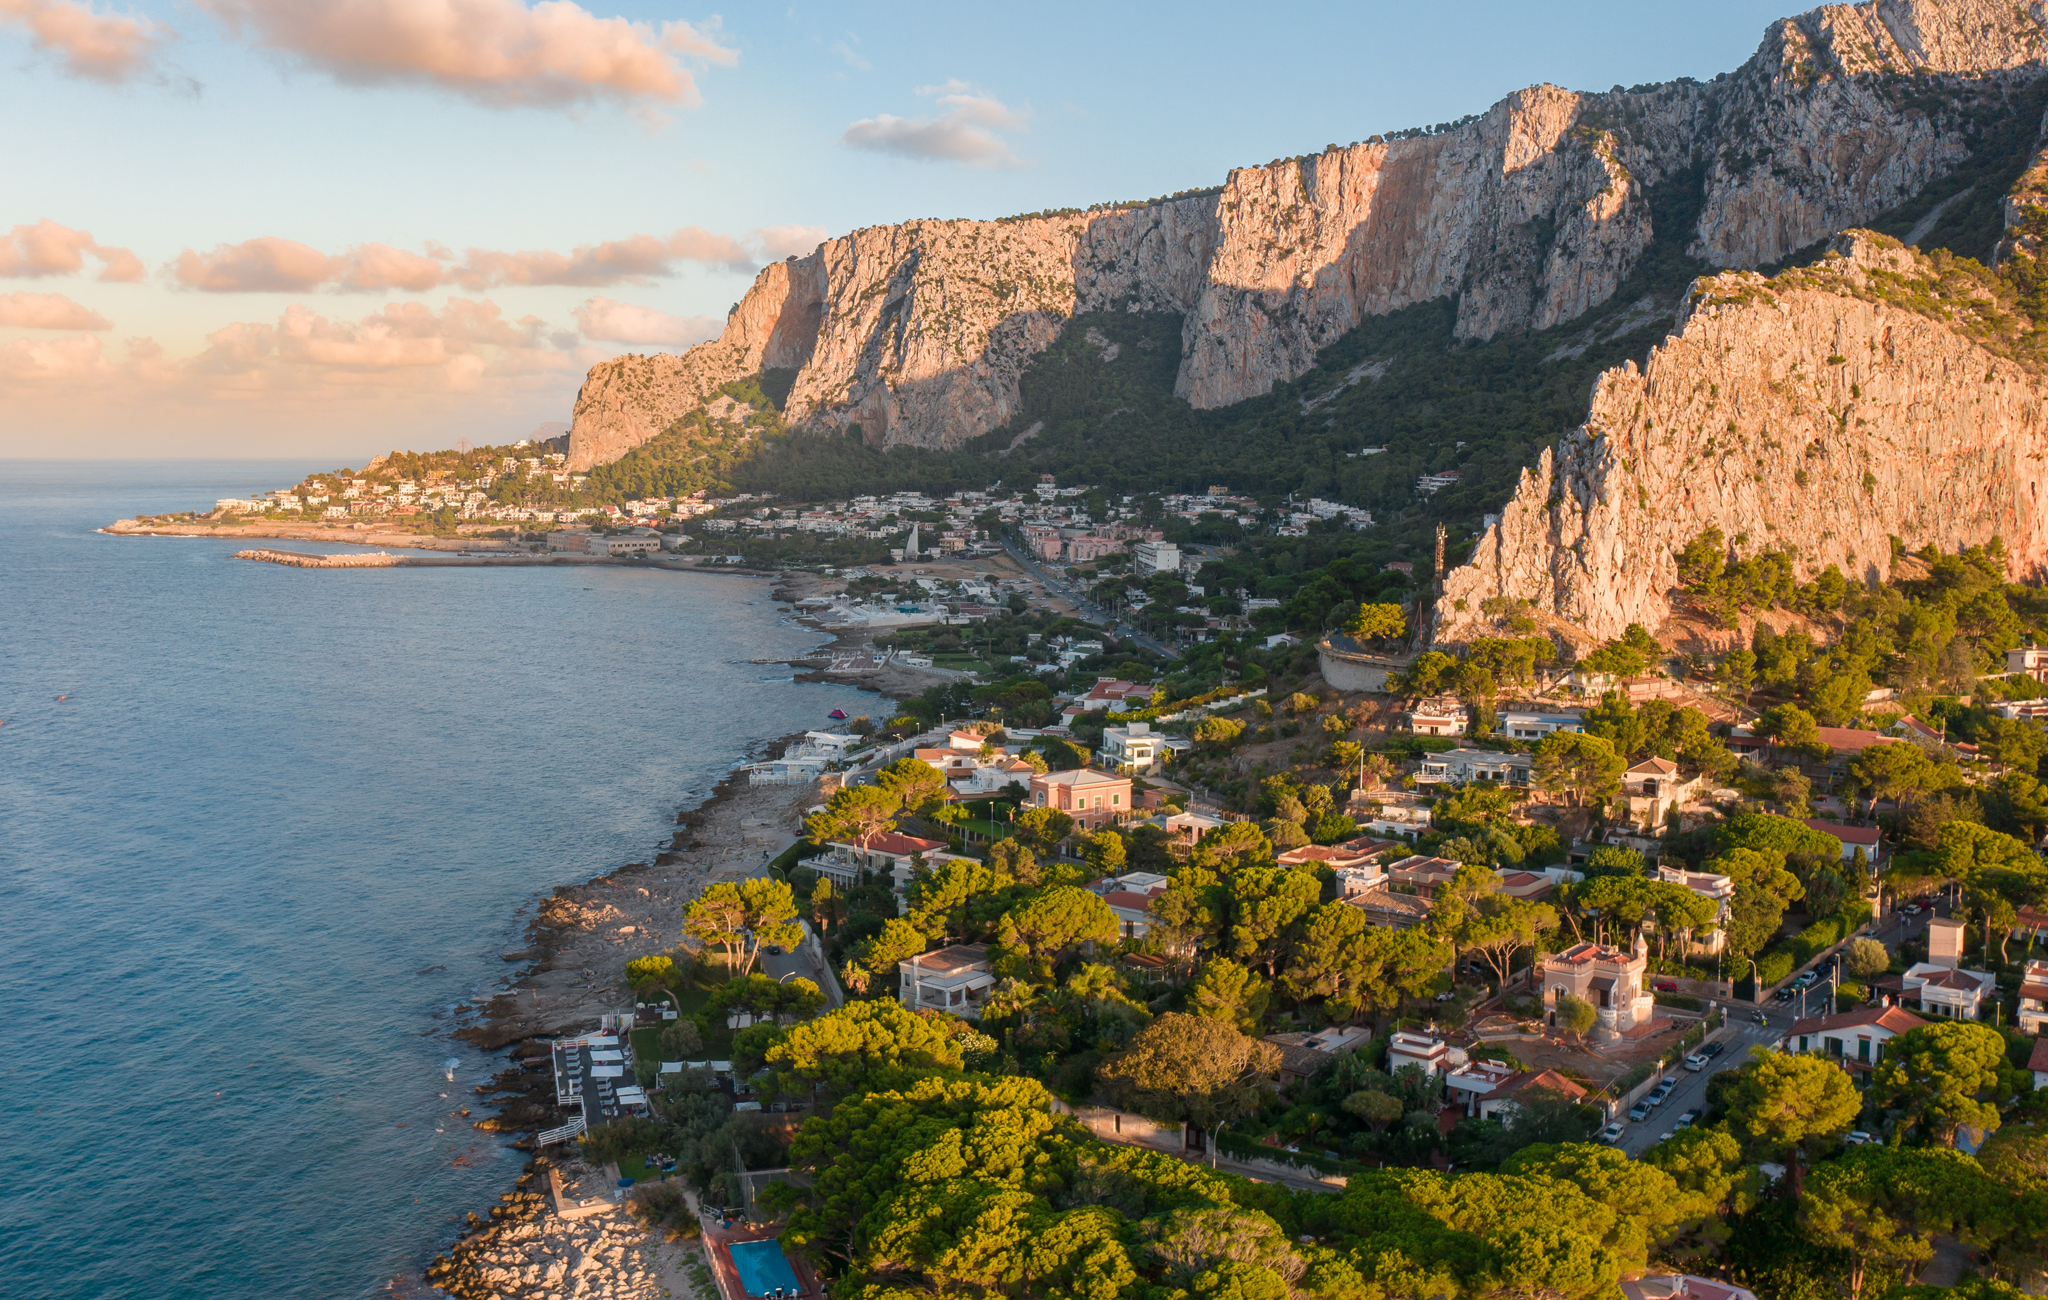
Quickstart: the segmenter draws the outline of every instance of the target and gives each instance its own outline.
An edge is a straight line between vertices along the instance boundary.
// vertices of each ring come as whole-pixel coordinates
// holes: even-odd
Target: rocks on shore
[[[672,1291],[668,1275],[692,1247],[662,1245],[639,1226],[624,1206],[572,1221],[557,1215],[544,1191],[544,1173],[530,1170],[485,1224],[427,1270],[426,1281],[466,1300],[658,1300]],[[596,1171],[584,1169],[579,1185],[602,1181]]]

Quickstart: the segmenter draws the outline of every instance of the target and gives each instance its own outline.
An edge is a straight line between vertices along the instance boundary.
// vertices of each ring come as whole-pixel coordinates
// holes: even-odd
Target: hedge
[[[1696,1011],[1703,1010],[1706,1004],[1702,999],[1686,994],[1666,992],[1657,992],[1653,994],[1655,1005],[1667,1006]]]
[[[1786,948],[1774,947],[1756,958],[1759,978],[1763,987],[1770,987],[1779,984],[1790,976],[1796,963],[1792,952]]]
[[[1269,1146],[1229,1131],[1209,1133],[1210,1139],[1220,1152],[1242,1159],[1258,1159],[1329,1174],[1348,1175],[1363,1172],[1367,1167],[1355,1162],[1329,1158],[1316,1153],[1289,1151],[1280,1147]]]

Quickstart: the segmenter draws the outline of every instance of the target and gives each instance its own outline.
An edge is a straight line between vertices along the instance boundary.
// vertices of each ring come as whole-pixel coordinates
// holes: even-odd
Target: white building
[[[1917,997],[1924,1014],[1951,1019],[1976,1020],[1987,998],[1995,997],[1995,976],[1988,972],[1964,970],[1931,962],[1923,962],[1910,967],[1901,979],[1904,997]]]
[[[1583,732],[1583,717],[1572,713],[1551,714],[1528,712],[1506,712],[1499,715],[1499,726],[1503,734],[1513,739],[1529,741],[1538,740],[1559,731]]]
[[[1408,1065],[1416,1065],[1432,1076],[1443,1075],[1469,1064],[1469,1057],[1464,1049],[1453,1047],[1440,1038],[1410,1031],[1398,1031],[1390,1036],[1386,1066],[1388,1072],[1393,1073]]]
[[[1126,774],[1149,775],[1159,771],[1164,754],[1161,738],[1152,731],[1150,723],[1140,721],[1105,728],[1099,753],[1104,766]]]
[[[1530,782],[1533,761],[1530,755],[1460,747],[1424,757],[1415,778],[1417,785],[1450,783],[1462,785],[1474,781],[1490,781],[1505,785],[1527,786]]]
[[[1869,1071],[1882,1061],[1886,1043],[1897,1035],[1923,1026],[1929,1022],[1898,1006],[1860,1008],[1849,1012],[1809,1018],[1795,1023],[1780,1042],[1779,1049],[1792,1054],[1822,1054],[1849,1068]]]
[[[1141,573],[1174,572],[1178,570],[1181,558],[1176,543],[1149,540],[1134,542],[1130,549],[1133,569]]]
[[[914,1010],[926,1009],[941,1011],[967,1019],[978,1019],[982,1004],[995,979],[990,968],[985,945],[958,945],[916,956],[898,963],[899,999],[904,1007]]]

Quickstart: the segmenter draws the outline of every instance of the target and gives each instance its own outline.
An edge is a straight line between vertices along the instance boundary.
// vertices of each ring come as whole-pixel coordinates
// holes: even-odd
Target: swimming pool
[[[731,1244],[728,1249],[739,1274],[743,1290],[750,1297],[771,1295],[776,1287],[785,1288],[785,1294],[796,1294],[797,1280],[777,1241],[770,1239]]]

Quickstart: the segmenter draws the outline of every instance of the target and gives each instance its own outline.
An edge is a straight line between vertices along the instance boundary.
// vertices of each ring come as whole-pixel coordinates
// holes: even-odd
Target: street
[[[1031,556],[1006,537],[1002,542],[1007,553],[1050,594],[1058,594],[1085,617],[1107,627],[1112,623],[1108,615],[1073,590],[1072,585],[1051,575]],[[1126,625],[1119,634],[1129,638],[1144,648],[1171,658],[1176,656],[1177,652],[1149,635]]]
[[[1707,1079],[1720,1071],[1739,1068],[1748,1058],[1753,1047],[1774,1044],[1793,1022],[1793,1016],[1780,1004],[1767,1004],[1768,1025],[1759,1025],[1750,1018],[1755,1008],[1747,1003],[1737,1002],[1728,1007],[1732,1031],[1721,1037],[1727,1048],[1699,1072],[1687,1071],[1682,1064],[1674,1064],[1665,1076],[1677,1079],[1679,1084],[1668,1098],[1640,1122],[1630,1122],[1624,1113],[1616,1118],[1626,1126],[1617,1148],[1632,1156],[1639,1156],[1674,1127],[1679,1117],[1689,1109],[1705,1109]]]

